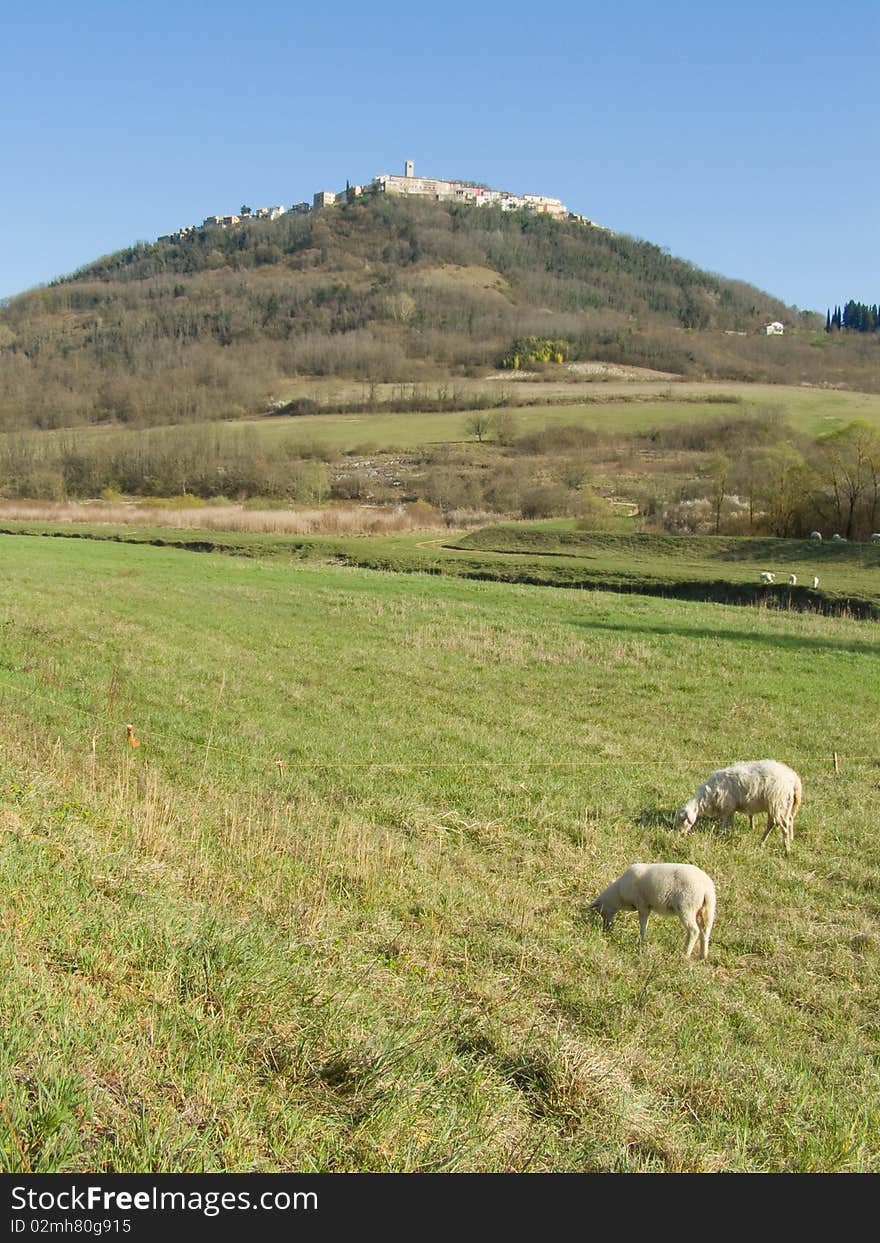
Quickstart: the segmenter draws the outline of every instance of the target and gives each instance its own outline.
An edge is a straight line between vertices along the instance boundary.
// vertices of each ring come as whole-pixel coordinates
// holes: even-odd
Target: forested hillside
[[[516,340],[532,336],[565,341],[566,361],[599,360],[640,365],[694,377],[840,385],[866,389],[878,387],[878,338],[824,334],[822,317],[787,307],[754,287],[704,272],[651,244],[583,225],[530,214],[372,196],[352,203],[306,214],[197,230],[183,241],[142,244],[96,261],[69,277],[11,299],[0,311],[0,429],[61,427],[106,422],[145,426],[229,417],[263,410],[301,375],[336,376],[375,381],[429,380],[458,375],[479,375],[500,365]],[[786,336],[768,340],[761,327],[770,318],[785,322]]]

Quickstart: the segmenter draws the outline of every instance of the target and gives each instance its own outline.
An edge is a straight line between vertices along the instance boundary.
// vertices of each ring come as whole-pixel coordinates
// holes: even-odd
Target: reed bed
[[[34,502],[17,500],[0,502],[0,520],[20,521],[146,526],[257,533],[294,534],[381,534],[401,531],[446,529],[446,523],[438,512],[423,504],[380,507],[361,505],[356,506],[300,509],[249,509],[240,504],[167,506],[129,502]]]

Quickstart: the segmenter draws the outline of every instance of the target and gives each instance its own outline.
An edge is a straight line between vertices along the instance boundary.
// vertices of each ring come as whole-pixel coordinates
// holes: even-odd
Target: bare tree
[[[875,529],[880,509],[880,436],[869,424],[859,421],[821,438],[811,465],[816,487],[814,497],[816,508],[846,539],[857,538]]]
[[[477,438],[478,442],[482,443],[485,437],[489,434],[492,429],[492,419],[490,415],[484,412],[475,412],[469,415],[465,421],[465,427],[466,431]]]

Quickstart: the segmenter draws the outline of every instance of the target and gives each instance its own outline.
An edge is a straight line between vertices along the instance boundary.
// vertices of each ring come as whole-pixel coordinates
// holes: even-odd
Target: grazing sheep
[[[698,818],[702,816],[719,820],[719,831],[729,828],[737,811],[751,816],[767,812],[767,826],[761,838],[762,846],[774,827],[780,828],[786,853],[790,853],[793,836],[794,820],[803,798],[802,782],[797,773],[787,766],[772,760],[740,762],[715,771],[700,785],[692,798],[676,811],[675,826],[685,833],[689,832]]]
[[[760,581],[763,583],[773,583],[775,580],[775,574],[770,572],[761,572],[760,577]]]
[[[820,531],[811,531],[809,538],[812,540],[821,541],[823,537]]]
[[[650,913],[677,916],[686,930],[685,955],[689,958],[699,936],[701,959],[708,959],[709,941],[715,915],[716,896],[714,884],[709,875],[696,866],[679,863],[634,863],[590,904],[589,909],[600,913],[606,931],[610,929],[618,911],[638,910],[641,943],[645,943],[647,923]]]
[[[870,540],[871,543],[880,543],[880,533],[872,533]]]
[[[818,588],[819,584],[819,580],[818,576],[813,576],[812,581],[812,587],[814,590]]]
[[[794,574],[790,574],[788,578],[789,585],[797,585],[797,576]]]
[[[848,542],[845,538],[838,533],[834,533],[831,538],[833,542]]]

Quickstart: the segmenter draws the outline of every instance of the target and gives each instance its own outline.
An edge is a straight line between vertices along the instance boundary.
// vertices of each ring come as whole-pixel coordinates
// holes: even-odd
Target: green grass
[[[594,578],[604,575],[644,586],[697,583],[742,584],[754,590],[754,600],[806,607],[819,598],[829,603],[842,598],[880,603],[880,544],[782,539],[771,537],[691,536],[607,533],[586,531],[575,520],[554,520],[545,522],[500,524],[479,529],[454,541],[457,548],[471,552],[498,553],[544,565],[551,557]],[[766,569],[775,573],[778,581],[769,589],[759,585],[760,573]],[[786,579],[793,572],[797,579],[796,589],[790,589]],[[812,576],[819,576],[819,590],[811,590]]]
[[[727,417],[741,407],[737,403],[770,407],[799,431],[813,436],[842,427],[855,419],[864,419],[880,427],[880,395],[833,392],[769,385],[715,384],[636,383],[619,385],[606,397],[605,385],[594,384],[580,387],[587,401],[566,400],[566,404],[524,407],[518,406],[501,407],[511,413],[521,432],[541,430],[550,426],[575,424],[616,433],[645,431],[653,428]],[[347,451],[360,445],[372,451],[415,448],[425,445],[474,441],[467,427],[468,413],[376,413],[339,415],[331,412],[315,415],[275,418],[257,423],[229,423],[229,428],[248,426],[261,436],[290,438],[301,443],[319,442],[334,450]],[[541,385],[528,385],[528,392],[538,399],[547,400]],[[719,401],[725,394],[731,397],[731,405]],[[680,389],[684,400],[674,400]],[[567,398],[577,396],[573,386]]]
[[[559,519],[539,522],[501,523],[466,534],[428,535],[421,531],[383,536],[285,536],[149,527],[6,521],[0,524],[0,533],[145,544],[268,559],[334,561],[364,568],[443,575],[536,585],[638,592],[691,599],[878,617],[880,613],[880,546],[873,544],[746,537],[675,536],[582,531],[577,520]],[[760,584],[760,571],[776,571],[779,580],[770,588]],[[798,584],[789,588],[787,577],[794,571]],[[818,591],[811,588],[813,574],[821,578]]]
[[[88,540],[1,540],[0,964],[6,984],[0,1002],[0,1161],[6,1170],[629,1170],[875,1170],[880,1146],[878,1045],[877,625],[837,618],[368,570],[263,557],[186,556],[177,550]],[[727,839],[700,825],[686,840],[669,831],[671,812],[718,763],[771,755],[795,765],[807,790],[790,860],[777,840],[761,850],[742,818]],[[587,901],[634,859],[690,859],[715,877],[720,904],[709,964],[684,961],[676,922],[655,919],[640,953],[634,917],[621,916],[609,939],[583,914]],[[143,745],[127,747],[127,721]]]
[[[680,383],[638,381],[580,384],[497,384],[500,392],[515,390],[518,398],[551,403],[546,405],[498,407],[511,413],[521,433],[539,431],[550,426],[577,424],[613,433],[638,432],[683,423],[722,418],[756,407],[773,410],[796,430],[812,436],[838,429],[859,418],[880,427],[880,395],[800,387],[735,383]],[[319,444],[330,451],[372,453],[475,441],[467,426],[468,412],[426,413],[422,412],[345,414],[333,413],[333,405],[368,399],[367,385],[330,381],[305,381],[294,384],[293,395],[314,395],[329,404],[324,414],[231,421],[209,426],[236,435],[243,431],[271,445],[279,439],[305,445]],[[76,438],[83,441],[124,435],[117,426],[76,428]],[[457,381],[453,387],[482,399],[497,390],[484,382]],[[389,398],[410,386],[390,385],[380,386]],[[70,436],[70,429],[40,434],[50,439]]]

